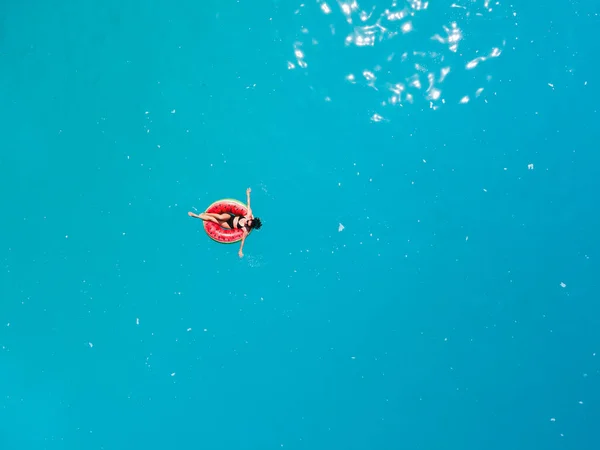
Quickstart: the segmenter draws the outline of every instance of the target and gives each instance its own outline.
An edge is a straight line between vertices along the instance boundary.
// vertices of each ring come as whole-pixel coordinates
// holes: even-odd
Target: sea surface
[[[600,5],[597,1],[389,0],[366,1],[224,0],[104,0],[58,1],[2,0],[0,10],[0,450],[176,450],[401,450],[597,450],[600,446],[600,229],[598,37]],[[252,209],[264,224],[247,239],[241,259],[238,246],[210,241],[199,220],[187,216],[222,198],[244,199],[250,186]]]

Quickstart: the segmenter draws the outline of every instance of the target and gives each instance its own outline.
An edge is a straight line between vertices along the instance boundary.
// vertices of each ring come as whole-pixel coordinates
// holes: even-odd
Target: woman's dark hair
[[[253,229],[260,229],[262,225],[260,218],[256,217],[252,220],[252,222],[250,228]]]

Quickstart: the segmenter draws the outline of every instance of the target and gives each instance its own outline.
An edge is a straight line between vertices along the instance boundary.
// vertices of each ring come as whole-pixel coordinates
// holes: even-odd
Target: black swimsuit
[[[239,221],[244,217],[240,216],[237,216],[231,213],[229,213],[230,217],[227,221],[226,223],[228,224],[231,229],[240,229],[245,228],[244,226],[240,226]],[[240,219],[238,221],[237,227],[234,227],[234,221],[236,217],[240,217]]]

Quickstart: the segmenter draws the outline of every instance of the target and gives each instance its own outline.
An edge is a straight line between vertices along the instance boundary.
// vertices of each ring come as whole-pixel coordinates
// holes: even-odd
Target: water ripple
[[[332,67],[341,82],[372,88],[374,105],[371,120],[377,122],[385,121],[386,112],[392,109],[417,105],[419,110],[425,105],[434,110],[448,104],[462,105],[476,99],[488,102],[487,92],[493,85],[493,60],[497,60],[507,47],[507,43],[516,40],[516,11],[510,6],[488,0],[466,0],[450,2],[434,2],[419,0],[393,1],[385,8],[373,2],[343,1],[333,2],[319,0],[315,3],[302,4],[294,13],[303,20],[298,37],[293,47],[293,60],[288,61],[288,69],[310,71],[309,62],[317,68],[328,64],[327,57],[335,57],[337,63]],[[316,49],[322,43],[328,44],[320,52],[324,57],[311,59],[311,53],[319,53]],[[325,79],[320,79],[320,90],[327,91],[330,86],[324,86]],[[335,101],[330,96],[325,96],[326,101]],[[333,51],[336,55],[326,54]]]

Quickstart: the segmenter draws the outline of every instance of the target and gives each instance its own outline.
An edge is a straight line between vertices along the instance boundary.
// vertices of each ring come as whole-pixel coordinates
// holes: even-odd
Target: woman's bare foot
[[[188,211],[188,216],[193,217],[199,218],[199,216],[194,213],[190,211],[189,213]]]

